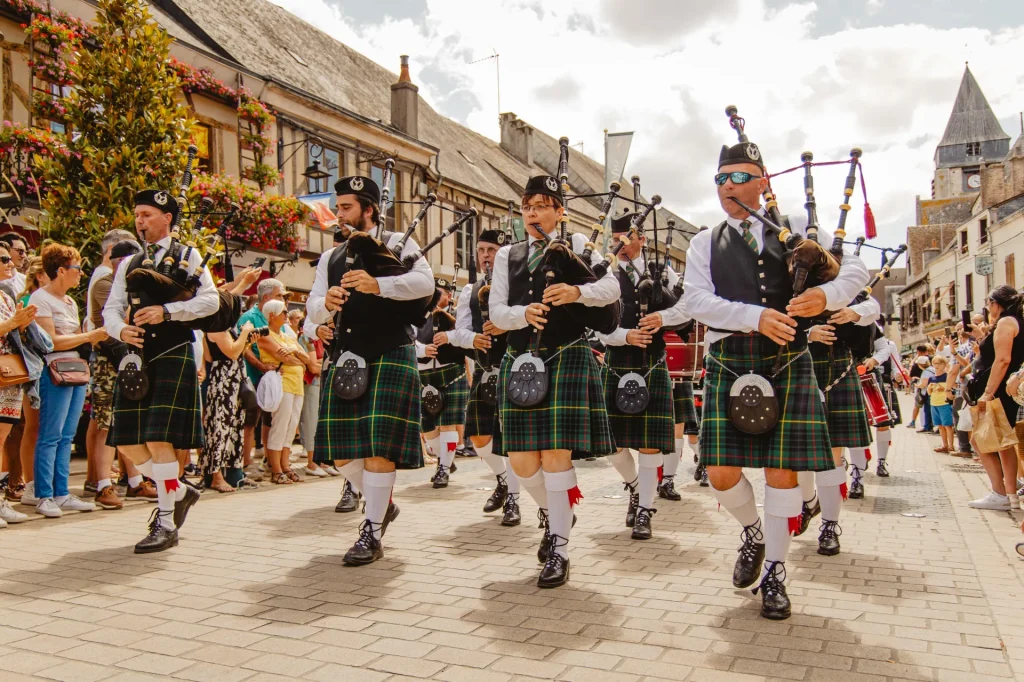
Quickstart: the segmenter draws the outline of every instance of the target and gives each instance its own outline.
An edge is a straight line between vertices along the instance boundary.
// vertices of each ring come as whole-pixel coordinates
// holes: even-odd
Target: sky
[[[862,147],[867,192],[879,229],[878,244],[892,246],[904,241],[906,227],[914,222],[915,196],[930,197],[934,150],[946,124],[967,61],[1011,142],[1021,133],[1019,113],[1024,107],[1024,0],[814,0],[388,0],[271,0],[394,72],[401,54],[410,54],[412,78],[431,107],[488,137],[499,140],[499,106],[551,135],[569,137],[576,149],[603,162],[603,132],[635,131],[625,175],[639,174],[646,194],[661,193],[666,207],[697,225],[714,225],[722,219],[712,181],[721,145],[737,142],[723,109],[735,104],[772,172],[798,165],[802,151],[812,151],[816,160],[846,160],[852,147]],[[818,211],[823,227],[835,225],[846,169],[839,166],[815,169]],[[801,171],[772,181],[784,213],[799,213],[804,207]],[[848,231],[851,237],[863,231],[860,191],[856,192]]]

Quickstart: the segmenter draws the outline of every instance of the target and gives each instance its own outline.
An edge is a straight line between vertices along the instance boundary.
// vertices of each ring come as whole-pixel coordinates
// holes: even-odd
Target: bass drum
[[[684,379],[692,381],[698,380],[703,370],[704,338],[705,326],[698,324],[692,324],[677,331],[667,331],[664,335],[666,347],[666,362],[671,378],[675,381]]]

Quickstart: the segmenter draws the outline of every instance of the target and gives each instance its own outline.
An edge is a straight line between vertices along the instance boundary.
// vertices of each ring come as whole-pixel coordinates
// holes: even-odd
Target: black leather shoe
[[[383,537],[390,523],[399,515],[400,511],[399,507],[393,502],[389,502],[389,505],[382,523],[381,537]]]
[[[512,527],[520,525],[522,517],[518,503],[518,495],[510,495],[506,496],[503,507],[503,517],[501,522],[501,526]]]
[[[181,500],[176,501],[173,513],[173,521],[177,529],[180,530],[186,520],[187,515],[191,507],[197,503],[201,495],[199,490],[189,484],[185,484],[185,493]]]
[[[508,487],[502,475],[497,477],[498,482],[496,487],[483,507],[484,513],[489,513],[502,508],[508,493]]]
[[[760,576],[765,554],[765,547],[763,543],[763,535],[759,526],[748,526],[743,529],[742,535],[743,543],[739,550],[739,554],[734,567],[733,580],[734,587],[745,588],[755,583]]]
[[[569,580],[570,564],[569,560],[562,557],[555,552],[545,564],[541,571],[537,584],[539,588],[547,589],[559,587],[565,584]]]
[[[762,598],[761,614],[763,618],[774,620],[784,620],[789,618],[791,614],[791,605],[784,585],[785,575],[785,568],[783,562],[773,562],[758,587],[752,591],[756,594],[760,589]]]
[[[825,520],[821,525],[817,553],[821,555],[829,556],[833,556],[840,553],[840,544],[838,539],[841,534],[841,529],[838,524],[838,522]]]
[[[347,513],[356,511],[359,505],[360,493],[357,493],[348,481],[345,482],[341,498],[335,508],[335,512],[340,513]]]
[[[160,516],[169,514],[172,512],[162,512],[158,509],[154,509],[149,521],[149,533],[145,538],[135,545],[134,553],[141,554],[160,552],[178,545],[178,534],[177,529],[167,529],[161,526],[159,520]]]
[[[631,539],[640,540],[649,540],[652,536],[651,517],[656,513],[656,509],[650,509],[639,507],[636,515],[636,519],[632,531]]]
[[[449,471],[442,465],[438,463],[438,467],[432,479],[433,483],[433,488],[438,489],[447,487],[449,483]]]
[[[886,466],[886,463],[884,459],[880,459],[877,464],[876,475],[879,477],[884,477],[886,478],[890,476]]]
[[[625,491],[628,491],[629,497],[625,525],[628,527],[632,527],[635,523],[637,509],[639,506],[639,496],[636,490],[636,480],[632,483],[628,483],[624,484]]]
[[[820,502],[817,496],[813,500],[814,504],[812,508],[807,502],[803,502],[800,525],[800,530],[793,536],[800,536],[805,532],[809,526],[810,522],[814,517],[818,516],[821,512]]]
[[[383,557],[383,551],[381,543],[375,539],[372,530],[373,524],[367,520],[361,524],[359,538],[345,555],[343,561],[345,566],[360,566],[370,564]]]
[[[658,486],[658,494],[660,498],[672,501],[681,501],[681,495],[674,489],[674,476],[665,476]]]
[[[449,476],[457,472],[457,467],[454,461],[453,461],[451,465],[448,469],[448,472]]]
[[[701,476],[699,486],[702,487],[709,487],[708,475],[706,467],[701,466]]]
[[[693,475],[695,482],[700,482],[703,475],[707,468],[699,463],[699,458],[695,456],[694,459],[694,463],[697,465]]]
[[[859,470],[855,468],[852,470],[854,471],[848,493],[848,499],[863,499],[865,494]]]
[[[538,509],[538,518],[542,519],[541,525],[544,529],[544,534],[537,555],[539,563],[544,563],[548,561],[551,556],[555,540],[558,536],[551,535],[547,516],[543,510]],[[575,513],[573,516],[571,527],[574,527],[577,521]]]

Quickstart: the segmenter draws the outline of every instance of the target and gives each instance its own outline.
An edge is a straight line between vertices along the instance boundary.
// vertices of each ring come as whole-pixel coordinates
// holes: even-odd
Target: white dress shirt
[[[874,346],[874,352],[872,357],[879,365],[883,365],[888,362],[893,362],[893,358],[898,357],[898,349],[897,345],[886,337],[881,336],[875,339]]]
[[[761,315],[765,308],[759,305],[731,301],[717,295],[711,274],[711,242],[714,228],[697,233],[690,242],[687,252],[687,266],[684,273],[684,291],[685,309],[692,318],[711,327],[745,333],[757,331]],[[845,252],[838,278],[819,287],[825,293],[827,310],[837,310],[849,304],[870,279],[867,268],[861,259],[850,252]],[[763,249],[764,225],[754,218],[750,218],[750,232],[756,240],[759,252]],[[806,236],[806,216],[796,215],[789,217],[791,229],[794,233]],[[709,329],[705,337],[705,348],[730,334],[726,332],[716,332]],[[821,227],[818,232],[818,241],[827,248],[832,244],[832,234]],[[728,227],[741,232],[740,220],[727,218]]]
[[[508,305],[509,273],[508,267],[510,246],[501,247],[496,256],[492,276],[492,285],[489,301],[490,319],[498,328],[511,331],[524,328],[528,325],[525,313],[527,305]],[[619,299],[621,292],[614,272],[610,267],[604,276],[596,283],[578,285],[581,295],[577,302],[590,307],[602,307],[610,304]],[[571,235],[573,250],[580,255],[584,251],[587,241],[586,237],[580,233]],[[604,259],[595,251],[591,255],[591,264],[595,265]],[[529,235],[528,253],[536,239]],[[553,239],[557,231],[551,231],[550,235]]]
[[[852,324],[859,326],[867,326],[875,324],[880,317],[880,306],[877,300],[869,296],[863,303],[854,304],[849,306],[853,311],[860,315],[860,319]],[[843,256],[845,261],[846,255]]]
[[[662,319],[662,326],[678,326],[691,320],[686,313],[683,297],[680,297],[676,304],[670,308],[660,311]],[[630,330],[620,326],[613,333],[606,335],[595,332],[599,340],[606,346],[627,346],[626,336]],[[642,253],[632,263],[635,273],[631,278],[635,285],[644,269]],[[679,280],[678,274],[670,267],[666,266],[669,284],[669,289],[673,288]],[[628,261],[620,258],[617,265],[625,272]]]
[[[195,297],[187,301],[166,303],[163,307],[170,313],[171,321],[187,321],[207,317],[217,312],[219,305],[219,298],[216,287],[207,268],[202,268],[200,275],[200,285]],[[125,320],[129,306],[128,296],[126,290],[126,271],[133,258],[124,258],[115,275],[111,290],[102,313],[105,329],[111,338],[120,339],[121,332],[128,325]],[[170,244],[171,238],[167,236],[155,243],[159,248],[153,258],[154,263],[159,263]],[[202,258],[197,249],[192,249],[188,261],[192,274],[201,268]]]
[[[473,284],[466,284],[459,296],[456,311],[456,319],[455,328],[447,333],[450,344],[460,348],[472,350],[476,334],[472,327],[472,320],[471,301]]]
[[[425,258],[419,258],[407,273],[397,276],[376,278],[382,297],[397,300],[412,300],[432,295],[435,285],[432,271]],[[326,309],[325,300],[328,287],[328,265],[335,246],[322,253],[316,270],[314,282],[306,303],[307,319],[307,326],[329,323],[334,314]],[[404,245],[401,255],[403,258],[420,249],[415,240],[410,238]],[[395,232],[389,240],[388,247],[394,247],[403,235]],[[315,327],[311,328],[315,337]]]

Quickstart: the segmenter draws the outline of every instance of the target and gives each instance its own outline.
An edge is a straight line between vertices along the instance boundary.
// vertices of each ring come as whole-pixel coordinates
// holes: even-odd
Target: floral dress
[[[0,423],[7,423],[14,424],[18,423],[21,417],[23,394],[23,385],[8,386],[0,389]],[[14,302],[6,293],[0,292],[0,321],[7,321],[15,315],[16,309]],[[11,354],[15,352],[6,335],[0,338],[0,354]],[[10,333],[19,333],[15,330]]]
[[[245,414],[239,395],[245,376],[242,355],[236,360],[231,360],[222,352],[215,342],[208,341],[211,358],[206,406],[204,421],[205,440],[206,444],[200,458],[200,466],[204,476],[224,469],[239,468],[243,467],[242,439]],[[237,332],[231,330],[232,337],[237,339]]]

